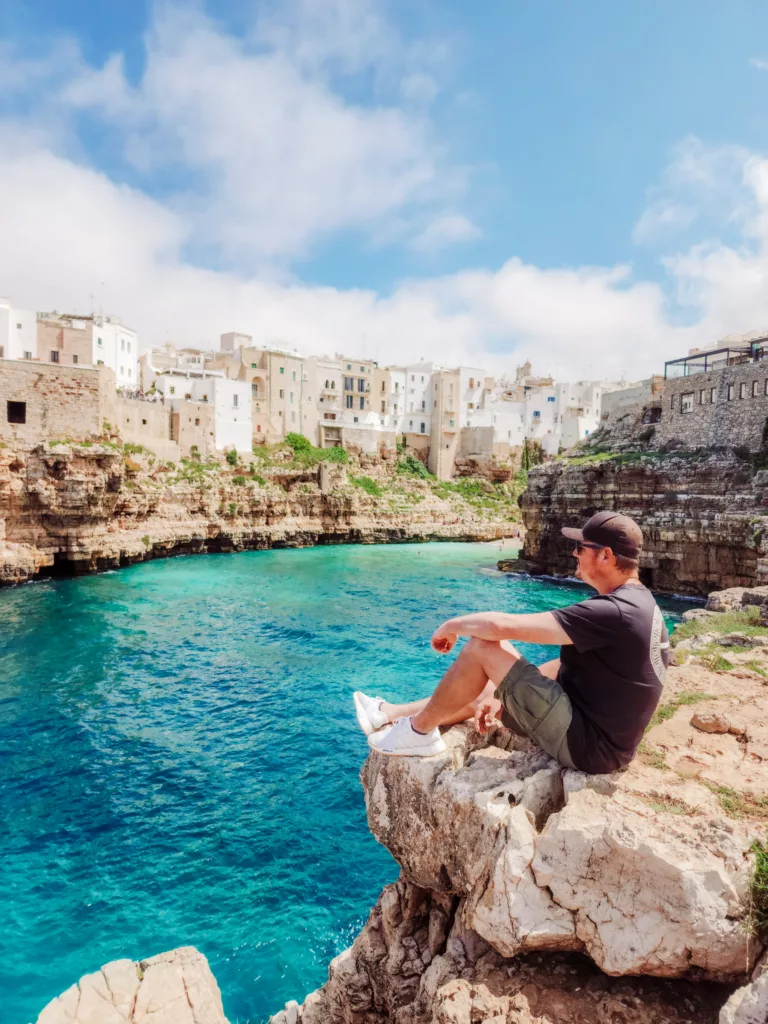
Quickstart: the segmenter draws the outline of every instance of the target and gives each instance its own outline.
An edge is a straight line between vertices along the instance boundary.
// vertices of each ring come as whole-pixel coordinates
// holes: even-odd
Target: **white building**
[[[251,453],[253,444],[251,386],[249,381],[228,380],[222,371],[193,371],[169,370],[156,378],[156,389],[173,410],[185,407],[183,403],[200,403],[214,406],[214,446],[219,451],[234,449],[241,453]]]
[[[37,342],[36,319],[34,312],[16,308],[12,305],[10,299],[0,298],[0,358],[20,360],[25,359],[37,359]]]
[[[75,357],[72,361],[80,365],[106,366],[114,371],[118,388],[137,389],[139,385],[138,368],[138,341],[136,332],[124,325],[119,317],[99,314],[88,315],[62,314],[54,312],[37,312],[36,319],[37,336],[47,338],[46,347],[38,356],[45,361],[67,362],[70,354]],[[50,336],[57,336],[56,348],[51,347]],[[57,353],[54,359],[51,352]]]

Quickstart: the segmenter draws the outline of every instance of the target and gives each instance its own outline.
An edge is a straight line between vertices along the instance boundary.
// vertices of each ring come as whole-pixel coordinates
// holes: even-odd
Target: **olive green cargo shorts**
[[[514,732],[527,736],[565,767],[574,768],[567,742],[567,735],[573,716],[573,710],[568,696],[557,681],[544,676],[537,667],[521,657],[512,667],[496,689],[495,694],[502,704],[501,721],[504,726]]]

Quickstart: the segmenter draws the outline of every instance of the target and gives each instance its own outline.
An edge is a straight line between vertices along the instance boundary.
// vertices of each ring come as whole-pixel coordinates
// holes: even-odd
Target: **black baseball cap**
[[[635,559],[639,556],[643,542],[642,531],[636,522],[629,517],[613,511],[601,511],[592,516],[584,525],[582,529],[565,527],[561,531],[564,536],[572,540],[608,547],[616,554]]]

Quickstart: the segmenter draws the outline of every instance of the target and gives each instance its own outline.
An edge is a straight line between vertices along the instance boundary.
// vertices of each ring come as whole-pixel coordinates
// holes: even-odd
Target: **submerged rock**
[[[38,1017],[37,1024],[226,1024],[219,988],[205,957],[193,947],[182,947],[139,962],[127,959],[111,962],[96,972],[85,976],[46,1006]]]

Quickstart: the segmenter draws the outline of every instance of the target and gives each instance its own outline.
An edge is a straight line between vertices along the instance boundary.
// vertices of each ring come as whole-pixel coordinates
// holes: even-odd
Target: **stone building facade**
[[[115,416],[115,375],[108,367],[86,368],[3,359],[0,363],[0,441],[22,447],[31,447],[45,441],[70,439],[80,441],[94,440],[103,436],[104,420],[112,422]]]
[[[763,435],[768,417],[768,360],[760,360],[713,371],[684,377],[667,379],[665,383],[660,421],[657,425],[655,440],[660,443],[678,441],[688,448],[732,447],[743,446],[756,453],[763,445]]]

